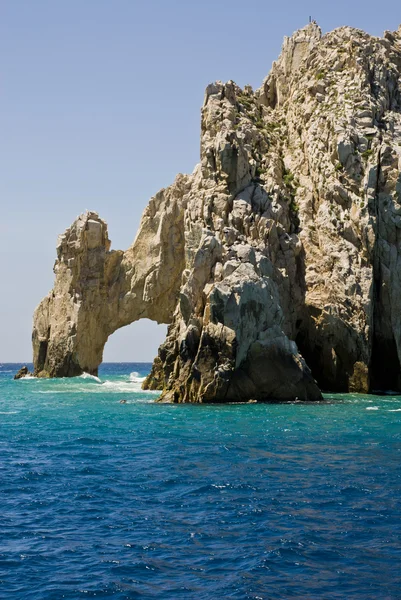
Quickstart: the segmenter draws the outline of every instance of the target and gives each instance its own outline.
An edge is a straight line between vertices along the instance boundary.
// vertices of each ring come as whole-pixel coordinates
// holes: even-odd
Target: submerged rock
[[[401,391],[401,29],[378,38],[345,26],[323,36],[314,22],[285,40],[282,53],[259,90],[216,81],[207,88],[201,117],[201,159],[191,176],[179,175],[174,183],[149,201],[133,245],[126,251],[111,251],[105,222],[93,211],[79,217],[58,240],[55,287],[35,311],[33,335],[35,374],[42,376],[71,376],[86,372],[96,374],[108,336],[119,328],[143,317],[169,324],[168,333],[143,387],[161,390],[161,400],[179,402],[321,399],[320,390],[365,392],[386,387]]]

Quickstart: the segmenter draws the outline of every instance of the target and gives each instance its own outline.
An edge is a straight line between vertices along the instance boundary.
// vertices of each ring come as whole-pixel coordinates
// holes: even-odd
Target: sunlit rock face
[[[59,240],[55,287],[35,311],[33,337],[35,373],[44,376],[71,376],[86,371],[96,374],[108,336],[119,328],[144,316],[170,326],[144,387],[161,390],[161,400],[179,402],[320,399],[320,390],[363,392],[386,388],[401,390],[401,91],[401,29],[378,38],[345,26],[323,36],[314,22],[284,41],[283,52],[259,90],[217,82],[207,87],[202,113],[200,163],[190,176],[179,175],[173,185],[154,196],[145,210],[136,239],[128,251],[111,251],[106,225],[95,212],[80,216]]]

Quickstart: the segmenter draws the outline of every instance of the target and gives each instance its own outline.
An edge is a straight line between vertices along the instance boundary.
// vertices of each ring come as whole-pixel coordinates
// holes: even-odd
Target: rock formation
[[[14,380],[16,380],[31,376],[32,376],[32,373],[30,373],[27,367],[28,366],[22,366],[15,375],[14,378]]]
[[[95,212],[80,216],[58,241],[54,289],[35,311],[33,335],[35,374],[42,376],[70,376],[86,371],[96,374],[106,340],[113,331],[142,317],[169,324],[168,334],[144,386],[160,390],[165,401],[188,402],[284,399],[317,400],[321,390],[366,392],[380,387],[401,390],[401,29],[378,38],[345,26],[323,36],[314,22],[285,40],[282,53],[259,90],[216,82],[207,88],[201,117],[201,161],[191,176],[179,175],[173,185],[155,195],[145,210],[136,239],[128,251],[110,251],[106,225]]]

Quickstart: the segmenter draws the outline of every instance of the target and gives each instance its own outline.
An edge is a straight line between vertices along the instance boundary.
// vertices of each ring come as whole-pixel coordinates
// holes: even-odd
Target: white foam
[[[379,407],[377,406],[373,406],[375,407],[367,407],[366,410],[379,410]]]
[[[80,378],[85,379],[90,379],[99,383],[101,383],[101,381],[99,378],[99,377],[92,375],[88,373],[84,372],[80,377]]]
[[[40,394],[95,394],[114,393],[135,395],[139,393],[142,395],[150,395],[148,396],[160,395],[160,391],[146,390],[142,390],[140,383],[133,383],[125,381],[109,381],[107,380],[98,385],[98,382],[91,381],[80,385],[72,381],[67,384],[63,384],[56,386],[52,385],[50,389],[45,390],[43,389],[37,390],[31,393]]]
[[[131,373],[130,372],[129,381],[133,383],[142,383],[144,380],[145,382],[146,377],[141,377],[139,373],[135,371]]]
[[[401,408],[397,409],[389,409],[388,412],[401,412]]]
[[[140,392],[144,393],[144,392],[153,394],[154,393],[160,395],[160,391],[146,390],[142,390],[141,385],[142,381],[146,378],[143,378],[136,382],[130,381],[131,382],[111,381],[107,380],[102,383],[102,388],[106,387],[112,391],[125,392],[131,393],[136,392]]]

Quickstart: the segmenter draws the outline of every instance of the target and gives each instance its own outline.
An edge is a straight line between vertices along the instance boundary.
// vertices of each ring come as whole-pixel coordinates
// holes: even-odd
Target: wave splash
[[[89,394],[105,394],[124,399],[129,398],[129,402],[136,402],[153,401],[156,397],[160,395],[160,391],[154,390],[143,390],[142,385],[146,378],[146,371],[127,370],[125,372],[111,371],[109,367],[104,371],[99,372],[101,377],[85,372],[76,377],[66,378],[56,378],[50,379],[31,376],[25,377],[19,381],[26,381],[33,380],[37,383],[31,393],[50,395]]]
[[[146,377],[141,377],[139,373],[136,371],[132,371],[134,372],[131,372],[129,377],[129,381],[133,383],[138,383],[142,384],[145,381]]]
[[[88,373],[84,372],[81,376],[80,374],[80,378],[85,379],[87,379],[95,381],[99,383],[102,383],[99,377],[92,375]]]

